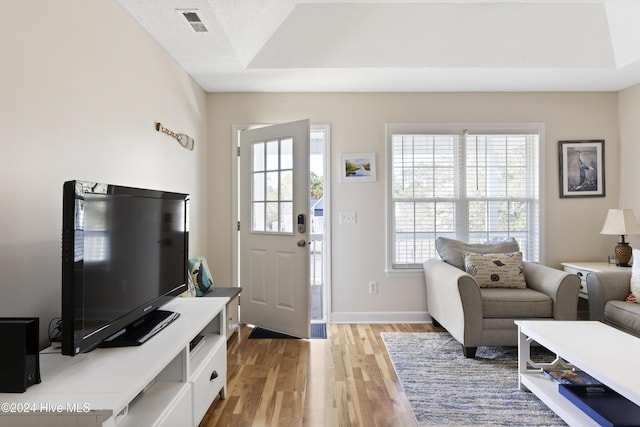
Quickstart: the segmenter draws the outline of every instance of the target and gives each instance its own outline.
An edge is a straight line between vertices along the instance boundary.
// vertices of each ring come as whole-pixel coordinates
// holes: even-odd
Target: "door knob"
[[[306,240],[302,239],[298,241],[297,244],[298,247],[305,247],[306,245]]]

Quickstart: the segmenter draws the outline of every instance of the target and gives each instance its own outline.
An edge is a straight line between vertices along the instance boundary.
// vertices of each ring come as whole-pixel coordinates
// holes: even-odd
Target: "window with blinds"
[[[435,239],[440,236],[476,243],[496,238],[513,237],[518,239],[525,260],[537,261],[539,257],[539,150],[541,130],[536,128],[476,130],[449,129],[445,132],[435,132],[429,128],[421,129],[415,126],[389,125],[387,129],[389,156],[389,235],[388,262],[391,270],[419,269],[425,259],[438,257],[435,248]]]

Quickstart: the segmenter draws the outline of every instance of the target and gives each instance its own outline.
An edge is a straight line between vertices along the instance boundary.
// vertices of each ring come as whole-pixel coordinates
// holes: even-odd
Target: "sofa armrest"
[[[437,259],[430,259],[423,263],[427,296],[427,306],[429,314],[434,318],[455,338],[466,346],[471,347],[477,346],[480,339],[482,324],[482,301],[479,286],[473,277],[464,271]]]
[[[587,274],[586,280],[587,284],[589,303],[589,316],[590,320],[604,321],[604,308],[607,302],[611,300],[617,300],[624,301],[630,292],[630,287],[631,271],[608,271],[606,272],[594,272]]]
[[[526,281],[527,287],[543,293],[552,298],[553,304],[553,318],[556,320],[577,320],[577,315],[578,295],[581,284],[581,280],[577,275],[536,263],[524,262],[524,276]]]

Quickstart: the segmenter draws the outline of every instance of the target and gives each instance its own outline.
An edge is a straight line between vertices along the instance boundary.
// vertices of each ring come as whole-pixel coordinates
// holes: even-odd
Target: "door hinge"
[[[241,152],[240,147],[237,147],[237,157],[240,157]]]
[[[240,231],[240,221],[237,221],[237,231]]]

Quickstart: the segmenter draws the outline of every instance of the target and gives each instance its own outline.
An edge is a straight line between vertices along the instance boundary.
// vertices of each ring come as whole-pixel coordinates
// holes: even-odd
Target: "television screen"
[[[187,289],[188,225],[188,195],[81,181],[69,181],[64,184],[63,197],[62,328],[62,354],[73,355],[92,349],[111,336],[144,317]]]

